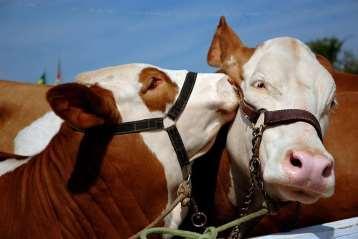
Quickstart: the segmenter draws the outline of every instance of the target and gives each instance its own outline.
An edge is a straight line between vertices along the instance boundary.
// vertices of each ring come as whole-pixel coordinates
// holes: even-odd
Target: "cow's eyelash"
[[[337,99],[334,97],[333,101],[332,99],[329,105],[330,110],[331,109],[335,109],[338,105]]]
[[[258,80],[254,81],[251,85],[252,86],[259,89],[264,89],[266,88],[266,84],[264,80]]]

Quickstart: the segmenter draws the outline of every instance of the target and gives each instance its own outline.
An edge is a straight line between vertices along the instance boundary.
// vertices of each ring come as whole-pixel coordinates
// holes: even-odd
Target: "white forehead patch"
[[[303,71],[302,74],[307,75],[322,75],[327,78],[332,78],[328,72],[318,61],[315,55],[304,43],[297,39],[288,37],[281,37],[269,40],[260,45],[249,60],[243,67],[244,73],[244,78],[247,79],[251,77],[253,73],[257,73],[258,69],[266,72],[259,72],[266,75],[271,72],[277,73],[277,71],[288,70],[295,72]],[[312,81],[312,79],[308,79],[305,76],[303,80]]]
[[[271,97],[276,98],[291,94],[291,97],[284,100],[280,98],[281,102],[287,102],[292,108],[298,100],[297,98],[306,94],[313,96],[318,99],[310,99],[310,104],[315,105],[316,110],[320,111],[328,99],[334,94],[335,88],[334,80],[327,70],[320,64],[315,55],[305,44],[295,38],[285,37],[271,39],[265,42],[257,48],[253,55],[243,67],[243,72],[244,80],[241,85],[245,95],[250,97],[250,88],[253,83],[258,80],[267,81],[272,87],[269,93]]]

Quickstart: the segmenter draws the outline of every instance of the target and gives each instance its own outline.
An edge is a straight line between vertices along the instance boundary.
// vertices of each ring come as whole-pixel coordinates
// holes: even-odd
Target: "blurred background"
[[[107,66],[136,62],[148,63],[171,69],[186,69],[194,71],[210,72],[215,71],[206,64],[206,55],[220,16],[224,15],[235,31],[247,45],[253,47],[268,39],[280,36],[292,36],[304,41],[317,51],[326,55],[341,70],[358,73],[358,0],[274,0],[244,0],[198,1],[180,0],[142,1],[136,0],[128,1],[30,0],[0,0],[0,79],[36,83],[54,84],[57,77],[57,83],[72,81],[78,73]]]

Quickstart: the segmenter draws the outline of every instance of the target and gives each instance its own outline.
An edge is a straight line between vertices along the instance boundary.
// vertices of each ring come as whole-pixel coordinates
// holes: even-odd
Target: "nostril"
[[[297,158],[292,155],[291,154],[290,161],[291,165],[294,165],[292,166],[300,168],[302,167],[302,163],[300,159]]]
[[[322,176],[326,178],[327,177],[331,176],[333,169],[333,165],[331,162],[331,164],[325,167],[322,173]]]

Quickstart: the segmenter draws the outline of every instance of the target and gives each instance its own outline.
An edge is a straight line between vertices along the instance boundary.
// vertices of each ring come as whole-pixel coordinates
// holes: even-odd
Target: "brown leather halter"
[[[245,118],[249,121],[252,132],[252,155],[249,162],[250,180],[250,186],[247,195],[245,195],[244,204],[240,212],[240,216],[244,216],[248,211],[253,199],[255,192],[261,193],[264,199],[264,206],[272,213],[276,212],[284,203],[274,199],[265,191],[264,182],[262,174],[261,163],[259,156],[259,152],[263,134],[265,129],[298,122],[304,122],[312,125],[315,129],[321,141],[323,140],[322,135],[322,131],[318,120],[313,114],[305,110],[299,109],[287,109],[271,111],[264,109],[258,109],[244,100],[240,103],[240,110]],[[229,238],[241,238],[242,234],[241,228],[235,227],[231,233]],[[264,120],[261,125],[257,126],[257,122],[261,114],[264,114]]]
[[[315,129],[321,141],[323,141],[321,128],[319,122],[313,114],[305,110],[299,109],[285,109],[281,110],[269,111],[265,109],[260,109],[258,110],[253,106],[247,102],[248,101],[243,100],[240,106],[241,111],[244,115],[252,124],[256,124],[257,121],[261,114],[264,113],[264,123],[265,128],[270,127],[274,127],[285,124],[289,124],[301,121],[311,124]]]
[[[306,122],[314,127],[321,141],[323,141],[321,128],[319,122],[313,114],[305,110],[299,109],[289,109],[270,111],[263,109],[257,109],[246,101],[244,99],[240,105],[240,109],[246,119],[250,120],[252,131],[252,156],[249,163],[251,185],[248,196],[250,197],[248,204],[252,201],[252,197],[255,190],[253,187],[256,187],[263,194],[266,205],[271,212],[278,210],[278,204],[267,193],[264,188],[264,181],[262,175],[261,162],[259,156],[259,152],[263,134],[265,129],[298,122]],[[264,114],[264,120],[261,125],[257,126],[257,121],[261,114]],[[245,205],[244,211],[247,211],[249,205]]]

